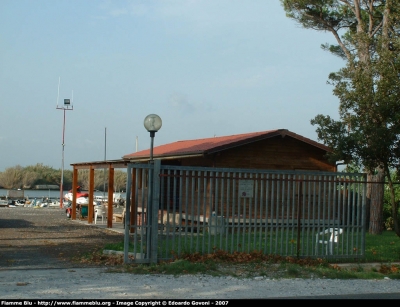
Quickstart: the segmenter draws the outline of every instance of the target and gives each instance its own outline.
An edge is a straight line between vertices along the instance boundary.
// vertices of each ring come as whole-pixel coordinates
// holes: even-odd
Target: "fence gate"
[[[353,173],[260,170],[248,169],[188,167],[164,165],[158,159],[152,164],[128,164],[127,173],[125,244],[124,259],[126,263],[133,261],[137,263],[153,263],[189,253],[212,253],[218,250],[223,250],[230,253],[258,251],[267,254],[298,257],[357,258],[363,257],[365,253],[365,234],[366,174]]]

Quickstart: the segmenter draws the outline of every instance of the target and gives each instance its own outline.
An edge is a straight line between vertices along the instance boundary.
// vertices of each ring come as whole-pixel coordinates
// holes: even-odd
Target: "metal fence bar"
[[[234,171],[232,174],[233,177],[232,182],[232,215],[231,213],[232,219],[232,224],[229,224],[231,236],[231,245],[230,252],[233,253],[234,249],[234,241],[235,231],[233,227],[235,219],[236,213],[235,215],[236,209],[235,211],[237,198],[236,195],[236,174]]]
[[[203,187],[202,193],[203,197],[202,198],[202,207],[203,205],[202,212],[203,219],[202,230],[203,234],[202,239],[202,246],[201,253],[205,253],[206,252],[205,249],[206,248],[205,241],[205,235],[204,235],[206,230],[205,223],[206,217],[207,219],[206,210],[206,200],[207,194],[206,196],[207,186],[207,171],[204,171],[203,176],[204,176],[203,180],[203,184],[202,189]],[[208,253],[211,251],[207,250]]]
[[[362,210],[362,225],[361,244],[361,255],[364,256],[365,256],[365,243],[366,245],[365,238],[365,232],[367,231],[366,226],[366,206],[367,196],[366,198],[367,189],[365,184],[364,183],[361,187],[362,193],[362,204],[361,202]],[[361,178],[360,182],[362,180]]]
[[[244,228],[247,230],[244,232],[243,241],[243,246],[246,246],[246,242],[248,243],[247,246],[247,252],[249,253],[251,250],[251,235],[252,229],[253,217],[252,213],[253,205],[252,199],[254,199],[255,195],[253,193],[253,197],[251,198],[244,198],[245,202],[247,202],[247,206],[245,203],[244,210],[244,215],[243,213],[244,219]],[[252,174],[249,174],[247,178],[250,180],[252,179]],[[247,231],[247,239],[245,239],[245,234]]]
[[[301,221],[299,216],[296,212],[296,186],[297,184],[295,180],[295,176],[291,174],[287,175],[287,179],[288,177],[287,192],[288,216],[290,217],[288,225],[291,225],[289,229],[291,229],[287,233],[287,239],[286,239],[288,246],[287,254],[291,255],[299,250],[300,250],[300,244],[301,242],[299,236],[299,225]]]
[[[200,219],[199,221],[200,215],[200,199],[201,183],[200,178],[201,172],[197,171],[196,170],[196,174],[200,174],[198,176],[198,178],[196,178],[197,194],[197,218],[198,216],[197,223],[197,229],[196,227],[197,234],[196,247],[195,251],[199,253],[200,243],[199,237],[200,233]]]
[[[271,241],[272,240],[268,241],[268,233],[270,233],[272,239],[272,224],[273,226],[272,219],[273,221],[272,213],[270,216],[269,214],[272,207],[269,202],[270,198],[270,194],[269,181],[270,174],[265,174],[266,178],[265,185],[264,183],[265,189],[265,208],[266,224],[265,228],[266,230],[264,244],[264,254],[271,254],[272,252],[272,247]],[[269,220],[271,220],[271,223],[268,223]]]
[[[126,194],[127,196],[125,204],[126,212],[125,225],[124,246],[124,262],[125,264],[129,263],[129,234],[130,228],[129,230],[130,224],[130,206],[131,202],[130,198],[132,182],[132,178],[131,171],[132,173],[132,168],[130,164],[128,164],[127,169],[127,179]]]
[[[188,219],[191,221],[186,223],[190,225],[188,229],[188,225],[186,225],[185,231],[190,232],[189,241],[190,241],[189,246],[189,250],[193,252],[193,248],[194,226],[194,194],[195,190],[194,179],[194,171],[187,171],[187,189],[185,193],[186,193],[187,197],[187,202],[186,206],[187,210],[185,214],[186,219]]]

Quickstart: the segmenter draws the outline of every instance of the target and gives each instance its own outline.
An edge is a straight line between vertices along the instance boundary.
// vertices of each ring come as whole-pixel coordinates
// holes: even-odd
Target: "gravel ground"
[[[73,221],[67,218],[64,209],[56,208],[30,208],[18,207],[14,208],[0,207],[0,269],[25,268],[31,269],[36,268],[70,268],[70,258],[96,250],[103,247],[108,243],[123,241],[123,234]],[[73,264],[85,267],[85,264]]]
[[[289,298],[343,298],[343,295],[353,295],[345,298],[400,298],[400,280],[341,280],[319,279],[270,279],[263,277],[254,277],[250,279],[241,279],[230,277],[214,277],[203,275],[190,275],[175,277],[167,275],[137,275],[125,273],[109,273],[107,267],[94,267],[70,261],[72,256],[102,247],[108,242],[122,241],[123,235],[121,234],[68,220],[62,209],[0,208],[0,299],[188,299],[266,299]]]
[[[274,280],[262,278],[244,279],[238,279],[230,277],[192,276],[138,275],[122,273],[106,273],[104,269],[98,268],[82,268],[80,269],[54,269],[17,271],[19,270],[0,271],[0,298],[5,299],[22,299],[26,298],[55,299],[189,299],[256,299],[289,298],[313,297],[355,294],[359,297],[365,295],[388,293],[398,293],[397,298],[400,298],[400,280],[340,280],[318,279],[286,279]]]

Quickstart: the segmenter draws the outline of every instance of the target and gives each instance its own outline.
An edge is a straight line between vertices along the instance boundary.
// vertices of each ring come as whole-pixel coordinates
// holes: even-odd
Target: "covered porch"
[[[113,204],[114,200],[114,169],[126,169],[127,165],[127,161],[123,160],[109,160],[105,161],[97,161],[71,164],[73,168],[72,197],[72,205],[71,220],[80,220],[85,223],[90,224],[94,224],[95,208],[94,204],[95,200],[94,191],[94,174],[96,169],[102,169],[108,171],[108,184],[107,195],[105,202],[109,204]],[[89,170],[89,182],[88,197],[87,214],[84,219],[81,214],[77,214],[77,191],[79,175],[78,174],[78,170]],[[105,228],[123,228],[123,217],[120,211],[116,212],[113,205],[107,205],[106,208],[105,216],[110,217],[106,219]]]

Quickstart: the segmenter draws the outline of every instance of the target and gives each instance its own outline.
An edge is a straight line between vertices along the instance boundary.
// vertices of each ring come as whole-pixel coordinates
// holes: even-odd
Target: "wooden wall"
[[[325,156],[326,151],[288,136],[284,137],[278,136],[273,138],[252,143],[235,148],[225,150],[214,154],[210,154],[204,157],[187,158],[183,158],[175,160],[164,160],[163,164],[174,165],[178,162],[181,166],[197,166],[210,167],[233,168],[267,169],[280,170],[311,170],[335,172],[336,168],[334,163],[329,163]]]

